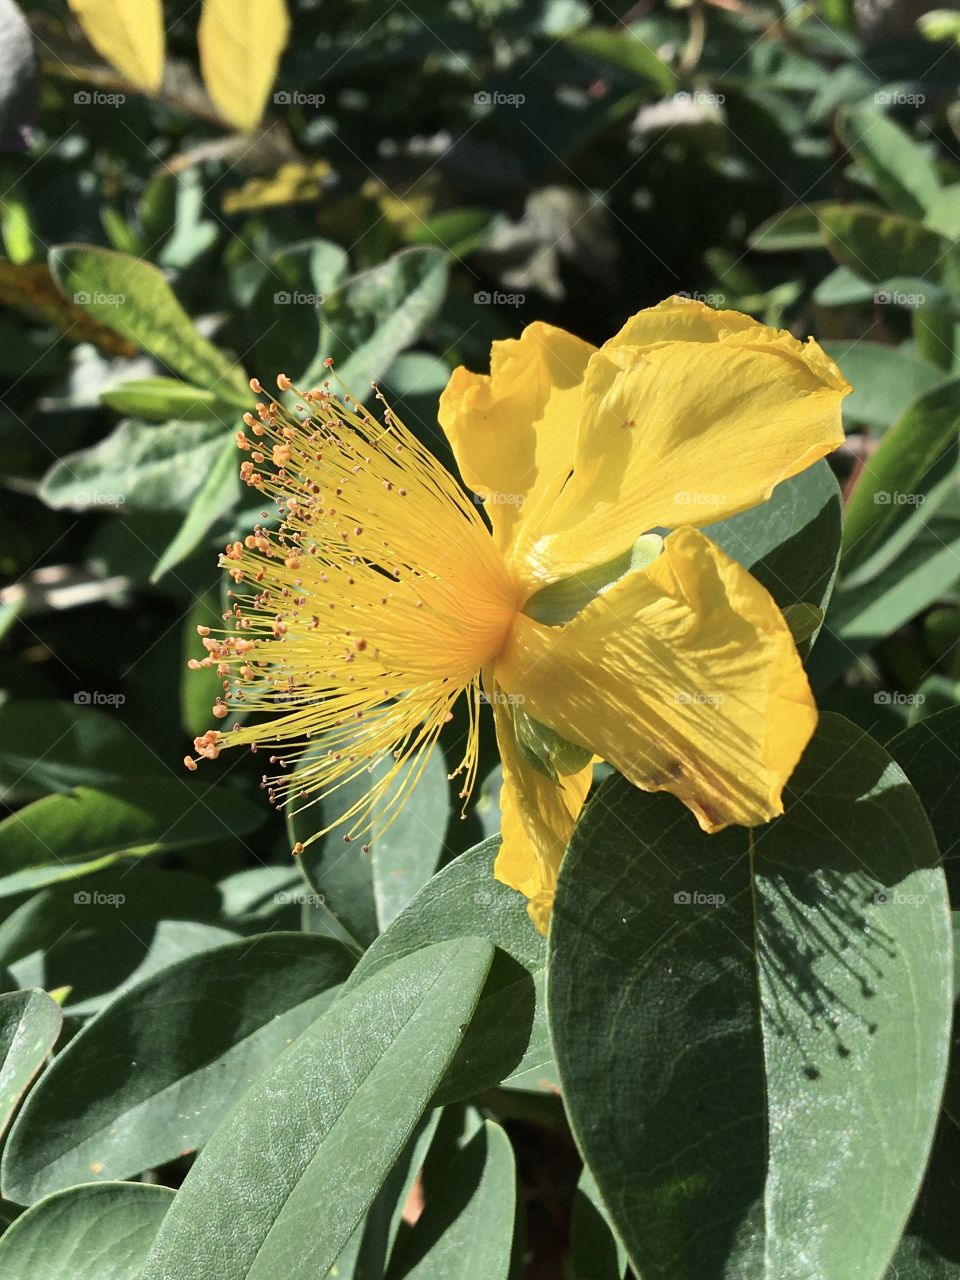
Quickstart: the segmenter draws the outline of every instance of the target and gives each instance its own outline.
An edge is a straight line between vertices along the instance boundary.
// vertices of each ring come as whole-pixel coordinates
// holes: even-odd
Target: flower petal
[[[535,585],[564,578],[623,553],[640,534],[659,528],[706,524],[766,501],[776,486],[837,447],[843,438],[840,404],[849,387],[834,364],[811,339],[806,344],[734,312],[717,312],[696,302],[673,299],[636,316],[590,360],[583,387],[573,476],[537,531],[539,539],[529,552],[524,577]]]
[[[509,693],[524,695],[525,710],[574,742],[589,746],[643,790],[666,790],[680,797],[708,833],[731,824],[759,825],[782,812],[782,791],[815,728],[818,713],[786,622],[768,592],[739,565],[695,529],[682,528],[666,538],[662,555],[648,568],[620,579],[562,628],[550,628],[521,615],[496,669],[497,682]]]
[[[495,722],[503,769],[503,783],[501,793],[501,815],[502,845],[493,868],[497,879],[525,895],[529,900],[528,913],[540,931],[545,934],[551,910],[559,866],[592,781],[592,764],[575,774],[564,776],[559,786],[522,759],[518,752],[509,710],[501,703],[495,702]]]
[[[456,368],[440,399],[439,417],[467,486],[484,497],[497,543],[504,550],[522,526],[551,504],[572,468],[580,388],[589,359],[595,348],[561,329],[537,322],[526,328],[519,339],[493,342],[490,375],[474,374],[462,367]]]

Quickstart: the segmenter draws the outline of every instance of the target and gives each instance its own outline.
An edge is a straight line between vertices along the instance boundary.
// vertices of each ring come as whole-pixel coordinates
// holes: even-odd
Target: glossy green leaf
[[[0,995],[0,1135],[4,1131],[19,1101],[55,1044],[62,1026],[62,1014],[58,1004],[42,991],[19,991]]]
[[[455,1275],[459,1280],[509,1280],[516,1200],[516,1179],[514,1157],[509,1138],[500,1126],[488,1120],[462,1149],[441,1176],[443,1180],[411,1232],[405,1238],[389,1271],[390,1280],[447,1280]]]
[[[843,542],[843,567],[850,587],[875,575],[890,564],[926,523],[954,485],[960,450],[960,378],[953,378],[922,394],[885,436],[861,473],[846,509]]]
[[[777,487],[769,502],[717,523],[705,526],[702,531],[741,564],[766,587],[781,608],[805,603],[825,610],[833,588],[840,545],[842,525],[842,505],[839,488],[827,464],[822,461]]]
[[[232,436],[221,442],[174,538],[169,544],[151,574],[151,582],[157,582],[171,569],[177,566],[193,552],[218,520],[235,506],[242,492],[239,471],[238,451],[235,440]]]
[[[952,246],[949,240],[914,220],[866,206],[848,205],[832,205],[820,209],[820,216],[827,246],[838,262],[859,276],[871,281],[882,282],[905,277],[921,277],[936,282],[943,276],[951,256]]]
[[[823,342],[823,347],[838,364],[842,372],[855,390],[843,400],[844,419],[884,431],[905,412],[915,398],[943,380],[943,371],[919,359],[909,351],[888,345],[859,339],[851,342]]]
[[[550,935],[549,1020],[572,1128],[635,1267],[645,1280],[771,1280],[881,1280],[922,1178],[939,1107],[952,1009],[952,945],[945,883],[930,825],[904,775],[881,748],[842,718],[826,714],[785,795],[786,815],[752,833],[736,828],[708,837],[673,797],[642,793],[615,779],[590,802],[562,866]]]
[[[265,816],[260,805],[223,787],[177,781],[170,777],[127,780],[97,788],[81,786],[66,794],[46,797],[23,808],[0,822],[0,897],[85,874],[123,859],[182,848],[247,832],[260,825]]]
[[[447,825],[451,815],[453,791],[442,752],[438,747],[430,756],[414,791],[386,832],[373,843],[370,855],[374,896],[379,930],[385,930],[406,905],[429,881],[441,858]]]
[[[570,47],[595,59],[602,64],[608,64],[635,76],[666,94],[674,93],[678,84],[675,72],[639,34],[628,27],[621,26],[615,30],[599,26],[572,31],[564,37]]]
[[[62,292],[96,320],[136,344],[186,380],[242,408],[248,407],[250,392],[243,370],[197,331],[160,271],[146,261],[91,245],[65,244],[50,250],[50,268]]]
[[[226,422],[232,421],[237,412],[222,405],[213,391],[168,378],[160,376],[127,381],[101,392],[100,399],[105,405],[124,415],[160,422],[165,422],[176,419],[182,421],[205,421],[222,418]]]
[[[81,703],[68,703],[45,700],[12,699],[0,705],[0,800],[7,805],[37,799],[53,791],[68,791],[72,786],[111,783],[124,776],[147,773],[156,766],[156,757],[119,718],[86,704],[87,693],[80,692]]]
[[[209,1280],[211,1239],[217,1240],[217,1280],[313,1280],[326,1274],[376,1194],[426,1108],[470,1020],[491,961],[492,947],[478,939],[431,946],[400,960],[343,999],[311,1026],[244,1096],[202,1151],[179,1191],[141,1276],[143,1280]]]
[[[822,248],[823,236],[817,211],[819,206],[814,202],[793,206],[767,219],[750,234],[747,241],[753,250],[763,252],[781,252]]]
[[[77,1186],[45,1199],[18,1217],[0,1239],[0,1273],[12,1280],[103,1280],[139,1280],[140,1270],[174,1194],[167,1186],[115,1182]]]
[[[431,247],[407,249],[382,263],[343,282],[325,297],[321,310],[320,346],[315,360],[302,379],[306,385],[330,376],[323,364],[325,358],[334,358],[337,375],[362,399],[372,381],[384,376],[397,355],[415,342],[440,307],[447,287],[448,257],[444,252]]]
[[[57,1057],[22,1109],[5,1150],[2,1177],[6,1196],[27,1203],[82,1180],[126,1178],[202,1146],[240,1096],[329,1005],[332,989],[348,977],[353,958],[334,941],[300,933],[272,933],[230,944],[178,962],[128,990],[88,1023]]]
[[[627,1264],[626,1252],[616,1236],[593,1175],[585,1166],[576,1187],[570,1222],[570,1280],[622,1280]]]
[[[65,456],[52,465],[40,485],[40,498],[53,509],[67,508],[119,513],[135,510],[156,511],[177,511],[188,509],[195,495],[202,490],[208,473],[224,450],[225,427],[218,422],[154,425],[125,420],[96,445]]]
[[[840,114],[838,126],[841,139],[868,175],[882,199],[894,212],[922,220],[940,191],[940,183],[934,162],[927,150],[914,141],[907,132],[876,108],[850,107]]]
[[[440,1092],[443,1100],[467,1097],[521,1074],[552,1065],[542,1010],[542,994],[546,949],[542,936],[531,926],[523,897],[494,879],[492,867],[500,840],[492,838],[461,855],[436,874],[365,953],[344,989],[344,996],[399,958],[430,944],[472,936],[488,938],[498,949],[474,1019]]]
[[[944,860],[947,876],[953,887],[960,887],[960,880],[953,883],[958,874],[952,865],[960,856],[960,798],[956,789],[957,760],[960,755],[960,708],[950,708],[908,727],[888,741],[887,749],[897,762],[918,794],[933,828],[941,855]]]

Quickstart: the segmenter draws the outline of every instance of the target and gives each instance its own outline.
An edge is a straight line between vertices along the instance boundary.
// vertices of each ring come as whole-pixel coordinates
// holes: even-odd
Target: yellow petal
[[[698,531],[684,527],[666,538],[662,555],[648,568],[620,579],[563,627],[551,629],[521,615],[496,669],[497,684],[510,693],[523,695],[525,710],[571,740],[592,748],[641,789],[672,791],[693,811],[702,829],[713,832],[729,824],[759,825],[782,812],[782,791],[816,726],[816,707],[786,622],[766,589]]]
[[[536,584],[566,577],[623,553],[639,535],[656,528],[706,524],[766,501],[776,486],[837,447],[843,438],[840,402],[850,388],[834,364],[811,339],[804,345],[785,332],[771,329],[735,312],[717,312],[697,302],[674,299],[637,315],[591,359],[584,381],[573,476],[542,524],[524,578]]]
[[[580,389],[587,363],[595,348],[559,328],[534,322],[517,338],[493,343],[490,375],[474,374],[462,367],[456,368],[440,399],[439,420],[450,442],[463,479],[469,488],[483,497],[498,546],[505,550],[525,526],[534,525],[552,502],[570,471],[574,454]]]
[[[243,131],[252,131],[259,123],[275,80],[280,56],[286,45],[289,33],[289,21],[285,0],[204,0],[198,31],[198,39],[201,67],[206,88],[216,108],[227,121]]]
[[[90,42],[98,52],[130,82],[149,92],[156,92],[162,80],[165,48],[165,36],[161,0],[69,0],[70,6]]]
[[[576,774],[564,776],[558,785],[522,759],[518,752],[508,708],[495,700],[495,720],[503,770],[501,797],[501,817],[502,845],[493,868],[497,879],[522,893],[529,899],[528,912],[539,930],[545,934],[551,911],[559,866],[592,780],[592,763]]]

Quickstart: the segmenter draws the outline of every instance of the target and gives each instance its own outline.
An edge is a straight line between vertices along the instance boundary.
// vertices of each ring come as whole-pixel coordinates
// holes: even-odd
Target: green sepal
[[[533,594],[525,603],[523,613],[544,625],[557,626],[569,621],[605,589],[629,573],[644,569],[658,557],[663,547],[663,538],[657,534],[650,533],[641,536],[626,552],[603,564],[545,586]]]

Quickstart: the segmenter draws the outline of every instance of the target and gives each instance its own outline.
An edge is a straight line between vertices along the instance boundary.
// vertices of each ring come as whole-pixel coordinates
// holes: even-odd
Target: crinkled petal
[[[499,702],[495,707],[496,730],[502,761],[501,819],[502,845],[495,863],[495,877],[528,897],[528,912],[539,930],[545,934],[551,911],[559,866],[592,781],[592,763],[577,773],[562,777],[558,784],[524,761],[518,753],[509,710]]]
[[[523,548],[525,581],[537,585],[572,575],[623,553],[639,535],[654,529],[710,523],[765,501],[777,486],[837,447],[843,439],[840,404],[849,387],[835,365],[811,339],[804,345],[784,331],[773,330],[735,312],[718,312],[697,302],[673,299],[633,317],[590,361],[583,383],[573,475],[538,527],[536,542]]]
[[[662,555],[649,567],[620,579],[563,627],[547,627],[521,615],[496,666],[496,680],[508,693],[523,693],[525,710],[569,739],[593,749],[641,789],[673,792],[691,809],[704,831],[713,832],[729,824],[756,826],[782,813],[782,791],[814,730],[818,713],[788,626],[768,591],[700,532],[683,527],[666,538]]]
[[[580,390],[587,363],[595,348],[561,329],[535,322],[526,328],[519,339],[494,342],[491,355],[491,374],[482,376],[457,367],[441,397],[438,414],[466,485],[484,499],[499,548],[507,549],[522,527],[535,522],[555,499],[573,464]]]

